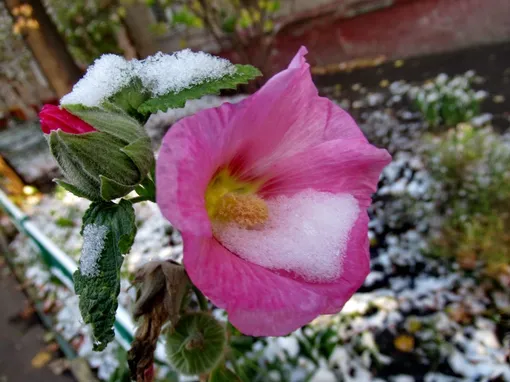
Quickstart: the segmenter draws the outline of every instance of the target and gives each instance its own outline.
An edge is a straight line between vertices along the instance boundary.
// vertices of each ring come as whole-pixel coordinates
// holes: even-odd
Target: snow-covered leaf
[[[108,202],[93,203],[83,217],[82,235],[84,239],[79,268],[73,275],[76,293],[80,296],[80,309],[84,322],[91,325],[94,338],[94,350],[103,350],[114,337],[113,325],[118,304],[117,298],[120,291],[120,270],[123,260],[123,255],[128,253],[134,240],[136,230],[134,210],[131,203],[122,199],[119,204]]]
[[[206,80],[204,82],[176,92],[170,92],[158,97],[152,98],[139,105],[138,112],[143,114],[154,113],[160,110],[165,111],[171,108],[183,108],[187,100],[196,99],[211,94],[218,94],[223,89],[235,89],[240,84],[244,84],[253,79],[261,75],[260,71],[255,67],[248,65],[235,65],[236,70],[233,74],[225,76],[221,78]]]

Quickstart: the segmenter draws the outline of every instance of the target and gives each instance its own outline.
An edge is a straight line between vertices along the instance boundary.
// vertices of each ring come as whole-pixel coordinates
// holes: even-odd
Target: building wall
[[[220,49],[214,38],[212,38],[206,30],[185,30],[184,28],[181,30],[173,30],[166,35],[155,37],[153,43],[154,47],[153,50],[161,50],[165,52],[171,52],[183,48],[182,40],[186,40],[186,47],[218,53]],[[338,7],[338,4],[346,4],[363,2],[367,0],[281,0],[281,6],[278,15],[279,18],[286,21],[303,17],[307,17],[324,12],[332,6]],[[140,18],[140,7],[137,8],[137,17]],[[151,22],[156,22],[154,17]]]
[[[276,68],[282,68],[302,44],[310,50],[309,58],[313,65],[323,65],[355,59],[385,55],[388,59],[402,58],[419,55],[459,49],[480,44],[510,40],[510,0],[395,0],[391,6],[352,17],[347,13],[338,12],[333,16],[327,15],[318,17],[308,21],[290,26],[279,34],[272,59]],[[365,5],[388,5],[379,0],[368,0]]]
[[[389,59],[393,59],[454,50],[481,44],[510,40],[510,0],[295,0],[282,0],[282,10],[280,17],[290,22],[278,35],[271,59],[273,71],[279,70],[286,65],[301,45],[306,45],[310,52],[308,58],[312,64],[320,66],[347,61],[358,58],[368,58],[383,55]],[[218,52],[218,47],[205,31],[195,31],[188,36],[188,44],[191,48],[211,51],[230,58],[235,58],[231,51]],[[158,48],[168,52],[183,48],[176,42],[181,40],[183,35],[174,34],[158,39]]]

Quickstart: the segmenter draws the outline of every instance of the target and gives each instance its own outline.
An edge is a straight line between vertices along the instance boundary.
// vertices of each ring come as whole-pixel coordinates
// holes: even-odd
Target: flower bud
[[[173,368],[180,373],[186,375],[196,375],[209,372],[216,367],[223,358],[226,344],[226,332],[224,326],[209,314],[202,312],[184,314],[173,328],[169,329],[166,338],[166,350],[168,358]]]
[[[95,201],[104,200],[110,200],[124,196],[133,190],[146,176],[152,168],[154,161],[150,140],[140,124],[121,110],[112,106],[103,108],[86,108],[79,106],[68,107],[68,110],[46,105],[40,113],[42,130],[47,136],[51,152],[57,161],[65,177],[65,180],[56,180],[58,184],[75,194]]]

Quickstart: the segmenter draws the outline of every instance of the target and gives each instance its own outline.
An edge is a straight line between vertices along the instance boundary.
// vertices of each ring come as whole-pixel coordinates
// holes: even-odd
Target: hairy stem
[[[206,312],[209,310],[208,301],[207,299],[202,293],[196,286],[193,286],[193,290],[198,300],[199,305],[201,310],[205,312]]]

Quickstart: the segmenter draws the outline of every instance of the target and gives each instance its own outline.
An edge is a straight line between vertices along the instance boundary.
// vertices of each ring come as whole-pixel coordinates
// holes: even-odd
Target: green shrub
[[[437,194],[438,198],[437,213],[445,218],[438,237],[433,244],[433,251],[438,255],[454,256],[466,268],[473,268],[477,261],[481,260],[490,267],[507,266],[510,262],[510,142],[508,138],[494,133],[490,128],[476,129],[468,125],[460,125],[441,136],[429,138],[427,147],[428,167],[438,186]]]
[[[461,76],[456,76],[450,80],[446,74],[441,74],[433,80],[419,87],[412,87],[408,93],[415,106],[423,115],[428,124],[433,127],[441,125],[454,126],[462,122],[467,122],[480,113],[480,105],[482,101],[486,96],[485,91],[476,91],[471,88],[473,73],[469,72]]]
[[[463,269],[474,269],[478,260],[482,260],[489,270],[494,271],[506,269],[510,262],[510,219],[509,214],[505,212],[499,215],[469,217],[469,219],[462,221],[456,217],[447,221],[442,230],[441,235],[433,244],[433,249],[436,254],[442,256],[452,256],[456,258]]]

